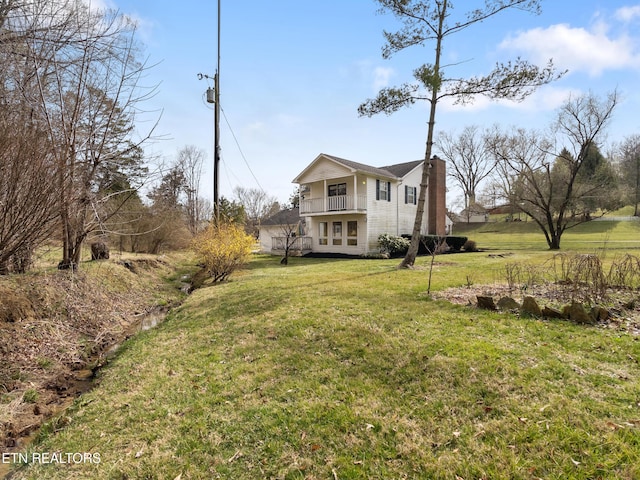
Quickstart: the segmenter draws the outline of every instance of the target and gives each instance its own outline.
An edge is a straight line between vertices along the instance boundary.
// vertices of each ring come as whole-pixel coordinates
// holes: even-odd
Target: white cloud
[[[443,99],[441,105],[442,111],[455,112],[466,112],[470,113],[488,110],[496,106],[526,112],[547,112],[556,110],[572,95],[577,95],[581,93],[578,89],[559,88],[551,85],[548,85],[540,88],[530,95],[523,102],[516,102],[508,100],[492,100],[483,96],[478,96],[472,104],[462,105],[458,105],[454,104],[454,100],[450,98]]]
[[[265,132],[266,132],[267,128],[266,124],[264,122],[260,121],[256,121],[247,125],[246,128],[247,131],[252,134],[259,134]]]
[[[628,23],[640,18],[640,4],[635,6],[623,7],[619,9],[615,12],[615,18],[623,22]]]
[[[609,35],[608,28],[605,23],[598,23],[590,30],[572,27],[566,24],[553,25],[546,28],[537,28],[523,32],[508,38],[501,43],[499,47],[505,50],[512,50],[525,53],[534,62],[540,64],[552,58],[558,68],[571,70],[569,72],[585,71],[592,76],[599,76],[606,70],[632,68],[640,68],[640,55],[632,38],[622,32],[616,39]]]
[[[306,121],[303,117],[293,114],[283,113],[279,113],[274,116],[274,120],[276,124],[285,128],[294,128],[299,127],[305,125]]]
[[[104,10],[111,9],[115,7],[113,2],[110,0],[84,0],[85,4],[91,8],[89,9],[96,10]]]
[[[520,103],[509,102],[509,105],[516,109],[532,112],[540,112],[557,110],[572,96],[580,95],[582,93],[579,89],[560,88],[548,85],[539,89]]]
[[[373,71],[374,78],[373,85],[373,89],[376,93],[381,89],[389,86],[389,81],[391,77],[396,73],[392,68],[376,67]]]
[[[477,96],[472,103],[468,103],[464,105],[456,104],[454,98],[448,97],[443,98],[438,104],[440,109],[445,112],[475,112],[485,110],[496,104],[497,103],[484,96]]]

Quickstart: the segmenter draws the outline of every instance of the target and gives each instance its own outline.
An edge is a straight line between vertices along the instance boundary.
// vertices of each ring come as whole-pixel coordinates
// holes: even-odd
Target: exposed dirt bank
[[[42,423],[68,405],[81,393],[91,387],[94,372],[104,361],[104,355],[112,347],[134,333],[138,325],[152,312],[156,313],[178,302],[184,295],[185,272],[175,272],[175,259],[147,256],[85,263],[78,272],[51,270],[29,274],[0,277],[0,453],[20,450]]]

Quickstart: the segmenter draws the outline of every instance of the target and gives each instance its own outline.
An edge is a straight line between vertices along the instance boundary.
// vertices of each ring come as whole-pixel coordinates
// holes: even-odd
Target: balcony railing
[[[367,197],[364,193],[359,195],[346,195],[330,196],[318,198],[305,199],[301,199],[300,204],[300,213],[304,214],[343,211],[365,211],[367,207]]]
[[[288,242],[290,251],[298,251],[302,252],[307,251],[311,251],[312,247],[312,238],[304,236],[305,237],[272,237],[272,251],[285,251]]]

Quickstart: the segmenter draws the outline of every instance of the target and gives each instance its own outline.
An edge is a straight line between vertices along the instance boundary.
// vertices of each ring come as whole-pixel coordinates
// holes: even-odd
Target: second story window
[[[382,181],[378,179],[376,182],[376,200],[380,200],[391,201],[391,186],[390,182]]]
[[[328,185],[328,196],[338,196],[345,195],[347,194],[346,183],[342,183],[338,184]]]
[[[405,186],[405,204],[417,204],[417,188],[415,187]]]

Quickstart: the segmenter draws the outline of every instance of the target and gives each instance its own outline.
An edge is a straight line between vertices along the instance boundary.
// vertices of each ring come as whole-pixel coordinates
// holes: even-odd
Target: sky
[[[412,81],[412,70],[433,60],[434,45],[415,46],[398,53],[390,59],[382,59],[383,30],[394,31],[400,26],[392,15],[380,13],[374,0],[221,0],[220,105],[223,113],[220,125],[221,136],[220,195],[232,199],[234,186],[259,188],[286,204],[295,187],[292,180],[322,152],[377,167],[424,158],[429,104],[415,104],[389,116],[359,117],[356,108],[383,88]],[[493,102],[481,98],[468,107],[439,103],[435,130],[456,134],[468,125],[545,129],[553,120],[560,106],[571,96],[593,92],[603,97],[616,88],[622,98],[602,144],[605,148],[640,130],[640,2],[631,0],[543,0],[541,16],[513,9],[447,38],[443,53],[448,75],[458,77],[486,74],[499,62],[521,58],[543,66],[551,57],[559,70],[569,70],[562,79],[539,89],[523,103]],[[147,153],[170,165],[180,149],[190,144],[207,152],[200,195],[213,198],[213,106],[205,102],[205,91],[213,82],[198,78],[198,73],[214,77],[217,61],[217,2],[213,0],[92,0],[93,4],[107,5],[135,19],[150,69],[144,80],[145,85],[158,85],[157,94],[143,104],[139,130],[143,131],[160,118],[154,134],[162,138],[147,146]],[[454,16],[485,3],[478,0],[457,0]],[[447,204],[453,207],[458,194],[451,183]]]

